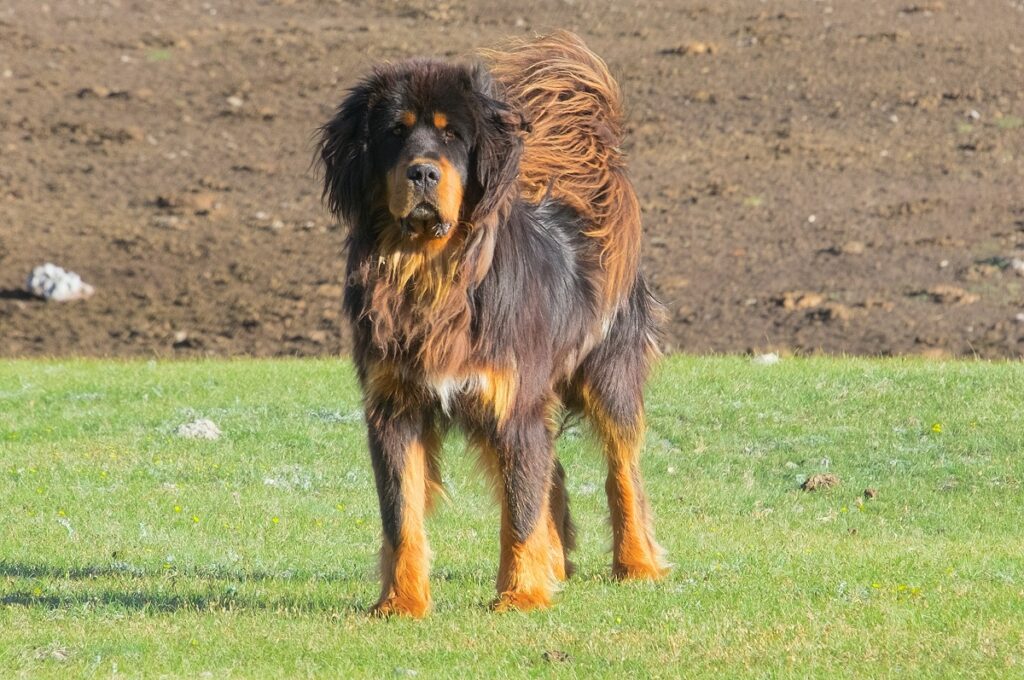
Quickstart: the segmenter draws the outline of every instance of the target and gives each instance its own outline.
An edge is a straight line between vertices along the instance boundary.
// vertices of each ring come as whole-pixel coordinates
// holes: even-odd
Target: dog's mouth
[[[401,221],[403,232],[415,236],[421,236],[425,235],[432,238],[443,238],[451,230],[452,224],[441,219],[437,206],[424,201],[416,205]]]

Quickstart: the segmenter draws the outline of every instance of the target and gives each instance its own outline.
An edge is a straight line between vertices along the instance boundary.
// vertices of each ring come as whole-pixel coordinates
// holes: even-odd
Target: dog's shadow
[[[46,586],[11,591],[0,596],[0,606],[40,607],[53,610],[68,609],[84,605],[92,607],[105,606],[128,610],[157,612],[198,611],[204,612],[240,610],[304,613],[356,614],[366,611],[365,597],[337,598],[317,596],[297,592],[274,595],[247,592],[237,586],[255,581],[265,585],[275,583],[300,585],[311,581],[353,584],[364,577],[337,572],[322,574],[273,574],[257,571],[227,570],[176,572],[154,569],[147,570],[117,566],[59,567],[48,565],[0,562],[0,577],[32,579],[52,579],[59,582],[85,582],[114,577],[125,580],[123,590],[108,584],[98,588],[76,588],[69,592],[46,592]],[[164,592],[165,580],[178,577],[198,579],[194,585],[182,588],[185,592]],[[134,580],[146,582],[135,589],[131,586]]]

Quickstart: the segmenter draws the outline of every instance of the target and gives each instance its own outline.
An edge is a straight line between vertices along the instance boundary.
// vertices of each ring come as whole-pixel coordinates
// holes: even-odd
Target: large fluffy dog
[[[572,572],[567,556],[574,543],[563,470],[554,453],[555,421],[562,409],[587,416],[602,443],[608,467],[607,490],[613,534],[613,575],[622,578],[656,578],[665,573],[637,463],[645,426],[642,391],[653,354],[657,306],[638,270],[641,225],[638,201],[624,170],[620,92],[603,61],[573,35],[565,32],[485,53],[486,67],[417,60],[379,67],[352,90],[319,136],[327,204],[350,225],[345,306],[354,328],[354,356],[364,394],[369,443],[383,523],[382,592],[375,613],[424,616],[430,604],[424,515],[440,485],[439,454],[444,433],[453,423],[463,428],[494,480],[501,504],[500,555],[495,609],[547,606],[557,582]]]

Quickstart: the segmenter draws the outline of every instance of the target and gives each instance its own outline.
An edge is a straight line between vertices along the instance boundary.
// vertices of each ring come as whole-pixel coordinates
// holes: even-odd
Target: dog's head
[[[487,217],[514,188],[521,146],[519,131],[524,125],[521,117],[501,101],[485,69],[433,61],[416,60],[380,67],[351,90],[333,118],[321,129],[319,149],[324,172],[324,195],[331,210],[355,229],[397,229],[402,238],[425,243],[446,238],[459,223],[471,225]]]

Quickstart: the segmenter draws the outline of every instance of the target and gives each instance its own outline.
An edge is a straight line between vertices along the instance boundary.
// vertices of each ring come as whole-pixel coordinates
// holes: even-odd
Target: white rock
[[[47,263],[34,269],[27,279],[26,287],[29,292],[38,297],[49,300],[58,301],[65,301],[88,298],[95,292],[92,286],[83,282],[78,274],[68,271],[51,263]]]
[[[196,419],[198,420],[183,424],[178,427],[176,432],[177,436],[185,438],[196,439],[216,440],[220,438],[221,432],[217,425],[208,419]]]
[[[769,353],[756,356],[752,359],[752,362],[757,365],[773,365],[779,363],[781,360],[778,354],[774,352]]]

